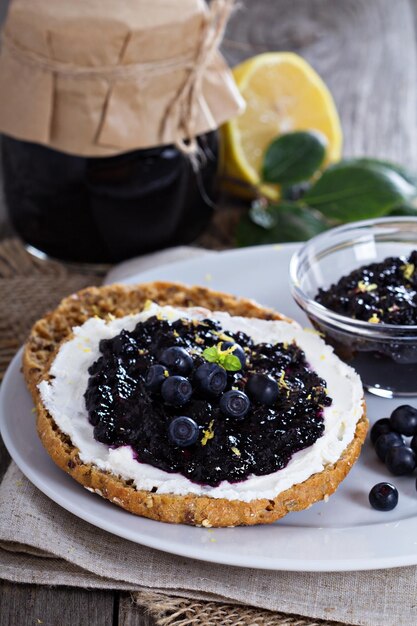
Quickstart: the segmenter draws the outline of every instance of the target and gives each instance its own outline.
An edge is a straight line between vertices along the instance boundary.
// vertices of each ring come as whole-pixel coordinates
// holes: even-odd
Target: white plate
[[[399,490],[400,500],[396,510],[386,513],[374,511],[368,504],[368,492],[375,483],[390,478],[383,465],[377,461],[369,444],[365,445],[362,455],[345,481],[327,503],[318,503],[306,511],[292,513],[273,525],[227,529],[207,529],[165,524],[133,516],[95,495],[88,492],[55,466],[43,449],[36,435],[31,401],[20,372],[20,353],[13,360],[2,384],[0,398],[0,418],[2,435],[11,455],[24,473],[37,487],[58,504],[83,519],[114,534],[138,543],[179,555],[224,564],[278,570],[311,571],[340,571],[383,568],[417,564],[417,497],[414,478],[404,477],[393,479]],[[261,303],[274,307],[306,325],[306,319],[293,302],[288,290],[287,279],[289,260],[295,245],[262,247],[225,252],[210,257],[182,262],[148,271],[128,281],[135,282],[159,279],[181,281],[191,284],[201,284],[257,299]],[[386,416],[401,402],[368,396],[368,409],[371,421]]]

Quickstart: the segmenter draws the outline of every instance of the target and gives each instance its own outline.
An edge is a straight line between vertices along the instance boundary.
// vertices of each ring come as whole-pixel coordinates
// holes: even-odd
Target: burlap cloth
[[[5,579],[18,582],[134,591],[134,600],[147,607],[159,625],[175,625],[276,626],[280,625],[307,626],[342,623],[369,626],[410,626],[417,623],[417,567],[369,572],[332,573],[297,573],[264,571],[215,565],[174,556],[132,543],[102,531],[71,515],[38,491],[12,462],[0,487],[0,574]],[[0,366],[3,370],[23,340],[32,322],[67,293],[89,284],[101,282],[101,276],[72,273],[59,264],[32,260],[15,240],[0,243]],[[184,249],[142,259],[138,264],[143,266],[173,259],[175,255],[196,254],[195,249],[185,253]]]

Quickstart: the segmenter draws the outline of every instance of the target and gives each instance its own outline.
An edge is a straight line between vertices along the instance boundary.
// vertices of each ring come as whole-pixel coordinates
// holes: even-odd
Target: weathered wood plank
[[[244,0],[242,9],[236,12],[229,25],[223,46],[223,50],[229,62],[235,64],[252,55],[271,50],[291,50],[304,56],[322,76],[332,92],[342,120],[346,155],[367,155],[383,157],[415,165],[417,160],[417,134],[416,43],[413,17],[415,6],[414,0],[293,0],[260,0],[256,2]]]
[[[119,599],[118,626],[153,626],[155,623],[151,617],[145,613],[144,609],[133,603],[130,594],[120,594]]]
[[[72,626],[76,625],[101,626],[113,626],[113,616],[114,596],[113,592],[92,591],[70,588],[60,588],[38,587],[27,585],[19,585],[3,582],[0,586],[0,626],[35,626],[39,624],[46,626]]]

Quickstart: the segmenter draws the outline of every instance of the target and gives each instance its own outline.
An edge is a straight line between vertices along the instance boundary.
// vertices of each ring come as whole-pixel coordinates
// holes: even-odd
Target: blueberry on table
[[[379,436],[375,443],[375,449],[378,456],[385,463],[385,458],[387,453],[390,448],[404,446],[404,440],[402,436],[396,432],[389,432]]]
[[[386,466],[391,473],[398,476],[403,475],[411,474],[414,470],[416,466],[416,454],[411,448],[404,446],[399,447],[394,447],[389,449],[386,455],[385,460]]]
[[[185,416],[179,416],[172,420],[169,426],[168,434],[172,442],[178,446],[185,447],[192,445],[197,441],[199,434],[199,428],[196,422],[192,418]]]
[[[154,392],[158,392],[166,378],[166,367],[160,364],[156,364],[151,366],[148,370],[145,377],[145,385],[150,391]]]
[[[221,350],[224,351],[228,349],[233,347],[233,351],[230,353],[232,354],[238,358],[240,362],[242,367],[246,367],[246,355],[242,347],[238,344],[234,342],[230,341],[223,341],[221,344]]]
[[[193,360],[189,353],[183,348],[177,346],[173,346],[163,350],[160,356],[160,362],[168,368],[171,373],[185,375],[189,373],[193,366]]]
[[[219,405],[222,412],[225,416],[237,419],[243,419],[247,413],[250,407],[250,402],[248,396],[243,392],[236,390],[229,390],[221,396]]]
[[[279,394],[279,388],[277,383],[273,378],[268,375],[262,374],[252,374],[249,378],[245,388],[245,390],[250,398],[255,402],[270,406],[274,404],[278,398]]]
[[[388,511],[393,509],[397,506],[399,497],[397,488],[389,482],[382,482],[375,485],[371,490],[369,494],[369,502],[374,509],[381,511]]]
[[[167,404],[174,406],[181,406],[185,404],[190,400],[192,393],[192,387],[190,382],[185,377],[179,376],[171,376],[166,378],[161,387],[161,393],[164,400]]]
[[[380,435],[390,432],[392,432],[392,428],[391,423],[389,418],[384,418],[377,421],[372,427],[370,431],[370,438],[373,445]]]
[[[210,396],[216,396],[221,394],[225,389],[227,382],[227,373],[225,369],[215,363],[206,362],[195,371],[195,381],[196,385],[200,391]]]
[[[409,405],[401,405],[392,412],[390,419],[392,429],[406,436],[411,436],[417,433],[417,409]]]

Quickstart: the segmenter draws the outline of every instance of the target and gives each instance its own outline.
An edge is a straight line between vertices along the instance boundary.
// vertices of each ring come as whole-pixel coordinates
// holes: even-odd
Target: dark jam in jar
[[[179,472],[194,482],[215,486],[223,480],[234,482],[245,480],[250,474],[265,475],[284,468],[294,453],[312,445],[324,432],[323,408],[333,403],[326,390],[326,382],[310,369],[300,348],[295,344],[256,344],[243,332],[223,334],[219,323],[208,319],[200,321],[182,319],[172,322],[151,316],[146,322],[139,322],[133,331],[124,331],[110,340],[102,340],[100,346],[101,356],[89,369],[90,376],[85,397],[90,423],[94,426],[94,436],[100,442],[113,446],[130,445],[138,461],[150,464],[168,472]],[[181,406],[174,406],[164,398],[164,381],[150,390],[147,375],[149,369],[164,360],[164,351],[170,347],[182,348],[187,354],[182,373],[187,382],[190,394]],[[199,384],[199,368],[207,363],[202,351],[219,345],[219,340],[226,340],[239,351],[244,365],[239,370],[227,371],[227,381],[220,394],[212,395]],[[273,402],[255,397],[249,392],[251,376],[255,374],[266,374],[272,378],[277,391]],[[190,445],[182,446],[172,441],[170,431],[173,421],[184,416],[193,421],[195,437]],[[223,401],[225,394],[238,393],[250,395],[250,407],[242,417],[225,415]],[[177,375],[169,366],[161,366],[161,379],[168,381]]]
[[[353,330],[347,333],[340,325],[322,326],[316,318],[312,320],[315,326],[326,335],[326,340],[333,345],[337,354],[355,368],[361,376],[365,386],[376,394],[389,396],[398,394],[411,395],[417,393],[417,335],[414,330],[406,328],[417,324],[417,251],[412,251],[408,257],[388,257],[382,261],[363,266],[342,277],[327,289],[320,289],[314,299],[328,309],[349,318],[367,322],[373,325],[367,334],[359,332],[353,337]],[[392,327],[384,329],[385,324]]]
[[[217,165],[217,134],[213,132],[198,137],[198,142],[206,157],[198,172],[194,172],[189,158],[173,146],[166,146],[133,151],[109,157],[91,158],[69,155],[44,146],[2,136],[2,156],[5,198],[12,224],[24,242],[52,257],[68,261],[91,263],[112,263],[168,246],[189,243],[197,237],[210,221],[215,194],[215,184]]]

